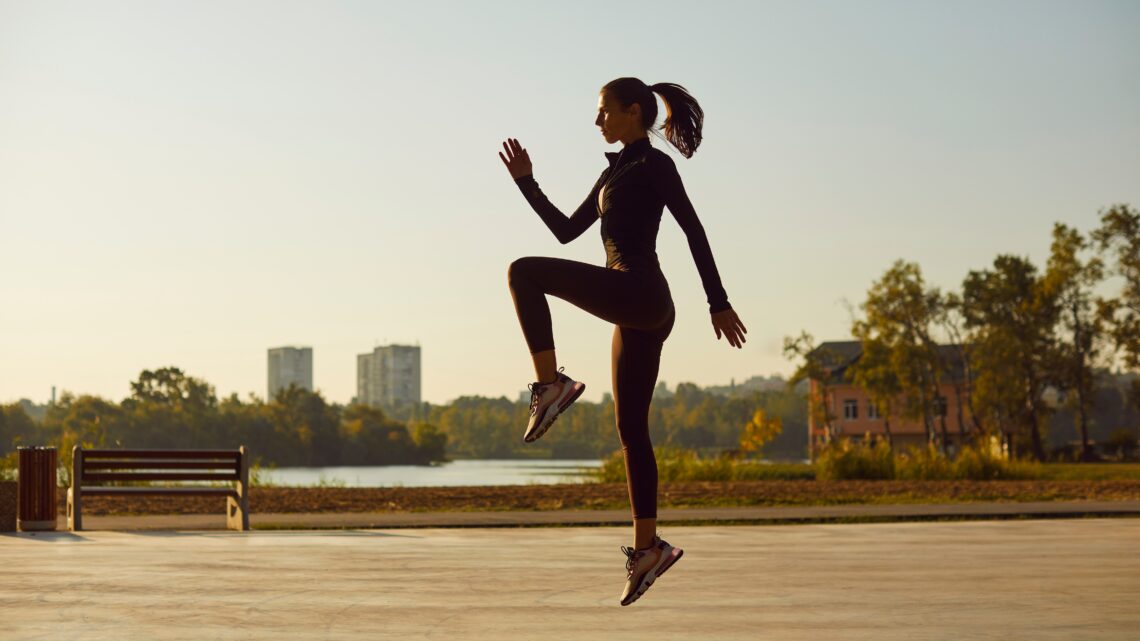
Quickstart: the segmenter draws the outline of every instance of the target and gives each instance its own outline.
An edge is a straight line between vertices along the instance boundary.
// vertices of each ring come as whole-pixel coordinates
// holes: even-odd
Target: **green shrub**
[[[929,444],[923,448],[911,447],[896,455],[895,478],[905,480],[939,480],[956,478],[955,463],[946,458],[933,444]]]
[[[849,439],[839,439],[827,445],[820,453],[815,462],[816,478],[820,480],[871,479],[895,479],[895,459],[887,443],[881,439],[873,447],[862,444],[852,444]]]
[[[933,446],[894,451],[881,439],[873,446],[862,443],[854,444],[849,439],[838,439],[822,449],[813,465],[784,463],[774,464],[722,456],[702,458],[695,451],[669,446],[656,448],[659,481],[730,481],[778,479],[859,480],[893,479],[906,480],[978,480],[1139,478],[1140,466],[1122,464],[1104,465],[1077,465],[1041,464],[1033,461],[1005,459],[991,447],[969,446],[962,448],[954,458],[948,458]],[[626,479],[623,454],[619,450],[602,461],[601,467],[587,470],[587,478],[599,482],[624,483]]]
[[[954,478],[980,480],[1013,479],[1027,479],[1040,478],[1042,474],[1041,464],[1029,461],[1011,460],[1002,457],[985,448],[966,447],[960,451],[954,461]]]
[[[901,452],[892,452],[884,441],[878,441],[876,445],[852,444],[847,438],[829,444],[820,454],[816,462],[817,478],[822,480],[865,479],[937,480],[966,479],[970,480],[1031,479],[1041,478],[1045,472],[1040,464],[1028,461],[1008,460],[993,452],[991,448],[966,446],[951,460],[932,445],[920,448],[911,447]]]
[[[0,481],[17,481],[18,457],[18,451],[14,450],[9,453],[0,457]]]
[[[734,481],[780,479],[814,479],[814,473],[810,465],[790,463],[770,463],[722,456],[718,457],[702,458],[695,451],[669,446],[655,448],[659,482],[694,481]],[[626,483],[624,459],[620,450],[603,459],[601,467],[588,470],[588,478],[597,482]]]

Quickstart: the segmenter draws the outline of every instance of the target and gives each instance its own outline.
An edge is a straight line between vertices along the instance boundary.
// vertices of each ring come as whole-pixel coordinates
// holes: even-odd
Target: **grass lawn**
[[[1041,480],[1140,480],[1140,463],[1049,463],[1042,466]]]

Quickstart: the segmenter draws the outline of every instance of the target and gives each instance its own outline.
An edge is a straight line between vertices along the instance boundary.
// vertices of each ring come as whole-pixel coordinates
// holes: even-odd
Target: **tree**
[[[896,400],[902,392],[902,385],[898,376],[898,371],[891,361],[889,347],[877,337],[869,336],[861,339],[862,349],[860,356],[847,372],[853,383],[864,390],[884,422],[884,434],[888,447],[892,447],[892,439],[890,421],[895,412]]]
[[[425,462],[446,460],[445,452],[448,438],[438,427],[432,424],[420,422],[413,425],[411,435],[413,441],[419,449],[419,459]]]
[[[217,401],[213,387],[202,380],[187,376],[181,369],[174,367],[165,367],[154,371],[144,370],[140,375],[138,380],[131,383],[132,394],[131,398],[134,402],[166,405],[171,407],[184,408],[191,411],[203,411],[217,406]]]
[[[1034,456],[1039,460],[1046,458],[1040,426],[1048,410],[1041,397],[1049,381],[1050,368],[1056,353],[1054,332],[1058,316],[1057,298],[1027,258],[1001,254],[995,259],[992,270],[971,271],[963,283],[962,311],[978,371],[976,394],[980,411],[1002,432],[1013,429],[1028,435]]]
[[[1069,396],[1073,401],[1082,443],[1081,460],[1091,459],[1088,419],[1094,396],[1095,370],[1103,351],[1103,345],[1107,337],[1104,301],[1093,296],[1092,289],[1104,278],[1104,264],[1097,255],[1082,261],[1081,255],[1091,247],[1091,242],[1074,229],[1056,222],[1053,232],[1053,241],[1043,284],[1057,301],[1060,317],[1059,328],[1063,334],[1057,341],[1057,358],[1053,377],[1058,387],[1072,392]]]
[[[954,356],[957,360],[956,366],[960,366],[961,376],[956,378],[953,386],[955,391],[959,432],[963,443],[974,439],[983,432],[973,403],[973,392],[974,370],[972,358],[972,346],[965,341],[965,319],[962,313],[963,305],[961,297],[952,291],[945,296],[943,313],[939,323],[949,339],[950,344],[956,346]],[[968,430],[965,418],[965,411],[969,411],[970,427]]]
[[[829,443],[833,433],[832,423],[835,417],[831,410],[830,395],[830,387],[833,368],[839,357],[827,348],[816,347],[813,336],[803,330],[798,338],[785,337],[783,347],[785,358],[802,360],[788,382],[787,388],[790,392],[802,381],[815,381],[809,393],[809,412],[813,421],[824,426],[826,439]]]
[[[740,437],[740,449],[748,453],[761,452],[766,444],[773,440],[781,433],[783,428],[781,420],[778,416],[768,417],[763,409],[757,409],[749,422],[745,424]]]
[[[176,448],[202,447],[205,442],[220,447],[221,436],[215,432],[218,403],[213,387],[202,380],[188,376],[177,367],[165,367],[153,371],[145,369],[131,385],[132,395],[121,404],[127,423],[121,441],[135,447]]]
[[[37,432],[35,424],[19,402],[6,405],[0,405],[0,453],[6,452],[10,446],[13,450],[21,445],[34,446],[40,444],[33,440]]]
[[[116,404],[101,398],[87,395],[76,397],[66,391],[57,403],[49,407],[44,427],[47,432],[56,435],[52,444],[58,447],[58,463],[63,472],[65,483],[69,483],[73,448],[77,445],[83,448],[102,448],[121,444],[120,436],[124,433],[124,418],[122,409]]]
[[[302,466],[321,466],[333,464],[339,461],[341,441],[339,430],[340,414],[336,407],[330,406],[319,392],[313,392],[292,384],[278,391],[271,404],[267,406],[276,434],[286,445],[286,451]]]
[[[906,417],[923,420],[928,442],[935,440],[933,418],[935,408],[939,407],[939,393],[942,375],[945,369],[937,343],[933,337],[934,328],[944,312],[944,299],[937,288],[926,288],[918,264],[897,260],[869,290],[866,300],[861,306],[866,318],[853,322],[852,332],[862,343],[864,352],[872,352],[872,364],[863,370],[863,378],[873,384],[880,400],[894,389],[906,399],[903,408]],[[948,440],[944,413],[941,418],[940,448],[944,451]],[[891,373],[882,372],[883,368],[891,369]]]
[[[1133,371],[1140,370],[1140,212],[1124,204],[1117,204],[1101,212],[1101,226],[1091,234],[1100,251],[1112,253],[1115,257],[1112,273],[1123,278],[1123,286],[1116,303],[1103,306],[1102,315],[1110,325],[1116,351],[1122,352],[1125,367]],[[1140,409],[1140,378],[1133,382],[1133,404]]]

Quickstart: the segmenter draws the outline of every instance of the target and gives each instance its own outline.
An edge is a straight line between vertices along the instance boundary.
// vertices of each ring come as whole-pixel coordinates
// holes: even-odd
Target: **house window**
[[[876,405],[872,402],[868,400],[867,413],[868,418],[873,419],[877,419],[882,418]]]
[[[852,399],[844,400],[844,418],[848,420],[858,419],[857,400]]]
[[[947,416],[947,399],[942,396],[938,396],[935,400],[935,412],[937,416],[943,417]]]

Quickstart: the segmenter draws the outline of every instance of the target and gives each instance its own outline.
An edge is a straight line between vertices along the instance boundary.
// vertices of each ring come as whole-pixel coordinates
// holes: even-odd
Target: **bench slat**
[[[82,450],[85,459],[102,458],[153,458],[192,459],[215,458],[237,461],[240,457],[240,451],[228,450],[178,450],[144,449],[117,450],[113,449],[95,449],[89,450]]]
[[[207,461],[144,461],[97,460],[84,463],[84,470],[134,469],[217,469],[236,470],[236,465],[234,461],[220,462],[216,463]]]
[[[199,473],[88,473],[84,470],[82,481],[99,482],[103,481],[168,480],[236,481],[241,480],[239,475],[233,472],[213,474]]]
[[[81,488],[82,495],[175,495],[231,496],[238,499],[238,493],[231,488],[185,487],[125,487],[103,486],[85,486]]]

